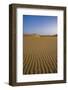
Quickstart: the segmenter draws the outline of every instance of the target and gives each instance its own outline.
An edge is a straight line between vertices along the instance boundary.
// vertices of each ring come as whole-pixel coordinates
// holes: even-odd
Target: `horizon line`
[[[48,35],[58,35],[56,34],[44,34],[32,33],[31,34],[27,33],[22,33],[25,35],[43,35],[41,36]]]

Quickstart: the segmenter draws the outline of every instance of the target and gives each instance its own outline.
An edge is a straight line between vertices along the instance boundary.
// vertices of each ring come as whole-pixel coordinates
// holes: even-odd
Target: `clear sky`
[[[29,15],[23,15],[23,23],[24,21],[23,28],[24,26],[23,30],[24,28],[24,34],[33,34],[34,33],[42,35],[52,35],[57,34],[57,16],[43,16]]]

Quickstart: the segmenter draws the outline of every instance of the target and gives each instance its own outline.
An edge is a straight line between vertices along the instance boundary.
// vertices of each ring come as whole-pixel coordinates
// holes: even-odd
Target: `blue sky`
[[[24,26],[23,30],[24,28],[23,32],[24,30],[24,34],[33,34],[34,33],[42,35],[52,35],[57,34],[57,16],[43,16],[29,15],[23,15],[23,23],[24,21],[23,28]]]

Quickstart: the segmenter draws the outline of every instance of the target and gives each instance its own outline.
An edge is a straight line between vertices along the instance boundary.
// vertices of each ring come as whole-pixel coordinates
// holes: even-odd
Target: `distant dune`
[[[24,34],[24,36],[38,36],[42,37],[47,36],[57,36],[57,34],[51,35],[43,35],[34,33],[32,34]]]

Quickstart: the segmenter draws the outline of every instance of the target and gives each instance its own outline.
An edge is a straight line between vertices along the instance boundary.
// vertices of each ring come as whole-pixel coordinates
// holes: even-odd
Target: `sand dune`
[[[23,54],[24,52],[23,65],[23,74],[27,74],[25,75],[30,74],[40,74],[43,73],[41,74],[46,73],[57,73],[57,36],[56,35],[52,37],[53,36],[42,36],[38,38],[30,35],[24,35],[24,43],[23,50],[24,48]]]

